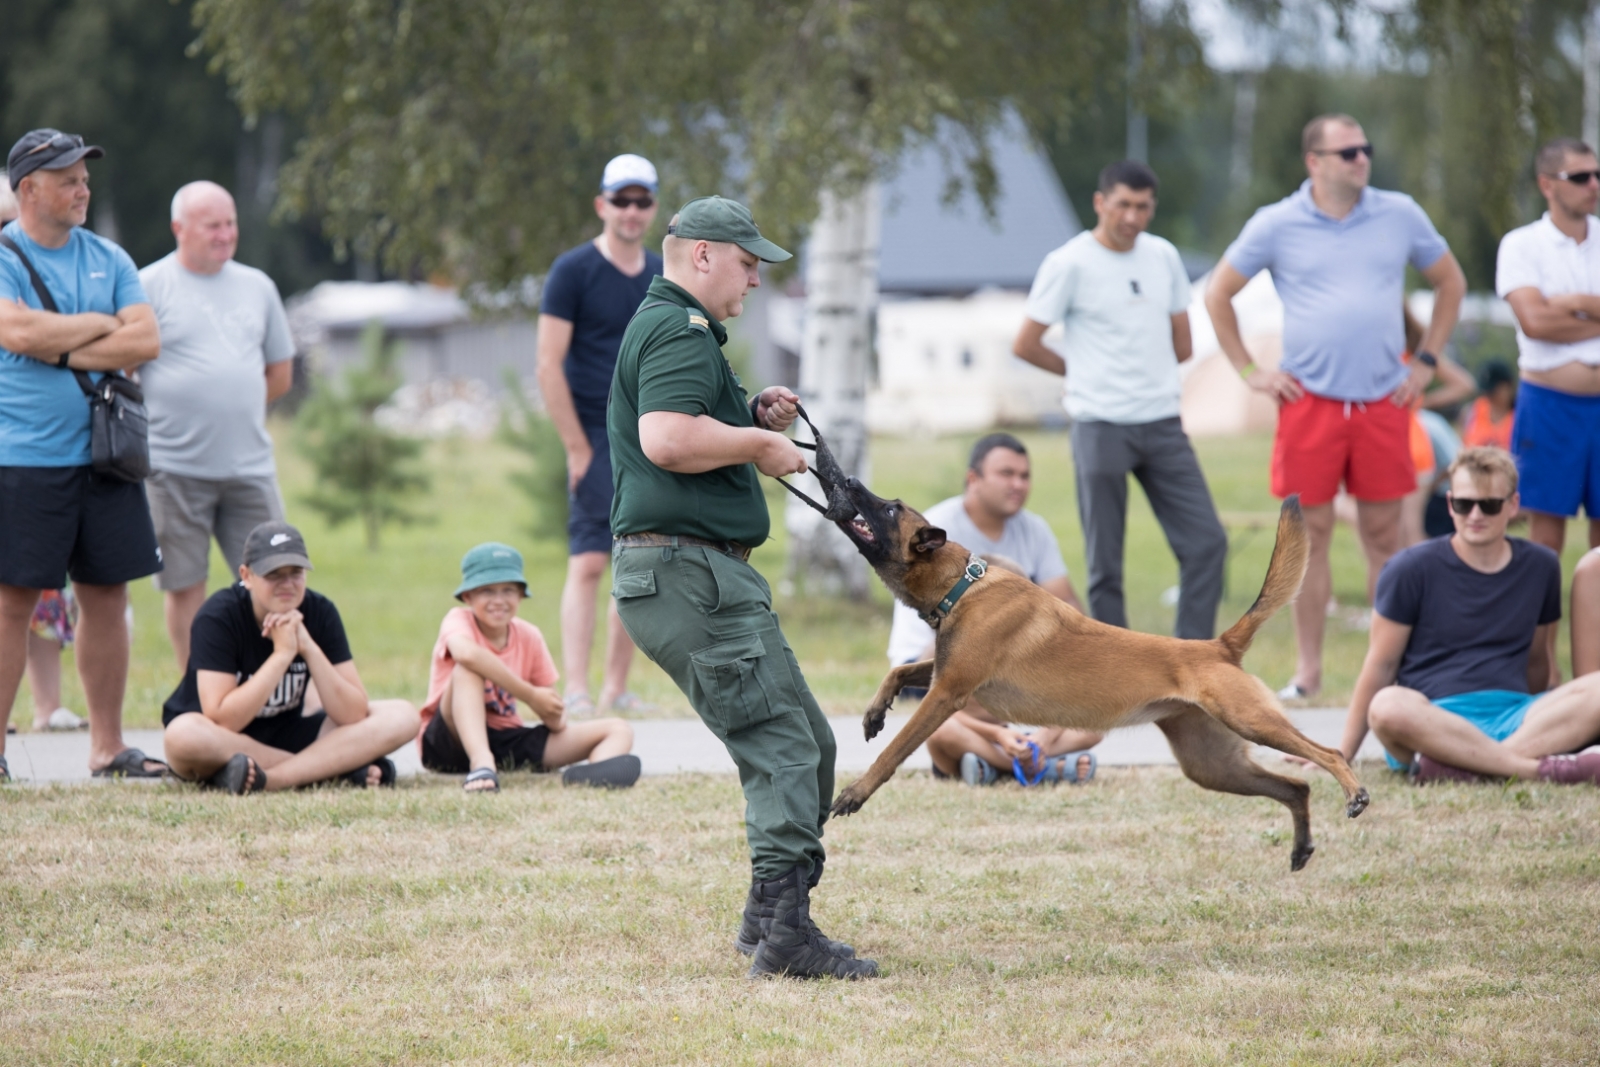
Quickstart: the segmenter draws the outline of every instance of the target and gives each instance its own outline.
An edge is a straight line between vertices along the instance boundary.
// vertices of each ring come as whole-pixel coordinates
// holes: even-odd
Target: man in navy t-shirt
[[[654,277],[662,273],[662,259],[642,246],[656,211],[657,173],[650,161],[628,153],[607,163],[594,205],[604,227],[600,236],[557,257],[545,282],[538,325],[538,379],[547,410],[567,453],[569,493],[569,567],[561,603],[561,646],[569,714],[580,718],[595,712],[597,706],[588,693],[589,655],[593,640],[596,596],[612,547],[610,519],[613,483],[606,423],[607,402],[621,338]],[[599,707],[616,711],[638,710],[640,703],[625,687],[634,648],[613,606],[608,614],[607,648]]]
[[[95,776],[159,777],[167,765],[123,743],[121,720],[129,657],[127,582],[158,572],[162,564],[142,484],[95,473],[91,464],[91,411],[76,371],[91,380],[156,359],[160,349],[158,326],[131,259],[122,248],[84,228],[90,199],[88,161],[104,154],[77,135],[41,128],[21,137],[8,153],[7,172],[21,215],[2,230],[9,247],[0,247],[0,782],[10,779],[4,756],[5,727],[24,669],[29,621],[41,591],[61,589],[70,577],[80,609],[77,662],[90,720],[89,766]]]
[[[1540,692],[1548,676],[1549,629],[1560,619],[1561,576],[1559,559],[1551,549],[1505,534],[1518,509],[1516,468],[1509,454],[1494,447],[1465,448],[1451,465],[1449,502],[1457,533],[1412,546],[1391,558],[1378,579],[1368,653],[1353,695],[1342,748],[1352,759],[1370,726],[1385,746],[1391,766],[1409,769],[1419,783],[1442,779],[1518,778],[1600,784],[1600,746],[1584,748],[1600,737],[1600,673],[1584,676],[1552,691]]]

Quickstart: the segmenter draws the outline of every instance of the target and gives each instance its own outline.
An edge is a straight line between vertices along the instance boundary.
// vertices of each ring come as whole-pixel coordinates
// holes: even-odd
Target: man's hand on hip
[[[585,440],[581,446],[577,445],[567,448],[566,452],[568,472],[568,482],[569,492],[575,492],[578,484],[585,476],[594,458],[593,448]]]
[[[1391,395],[1391,402],[1400,407],[1407,407],[1424,393],[1435,377],[1435,369],[1419,361],[1413,361],[1408,376]]]
[[[761,392],[757,398],[756,424],[762,428],[781,433],[789,427],[797,416],[800,399],[796,394],[782,386],[771,386]]]
[[[1302,388],[1292,376],[1280,371],[1256,367],[1245,380],[1247,385],[1252,389],[1270,396],[1280,404],[1291,403],[1300,399],[1305,394]]]

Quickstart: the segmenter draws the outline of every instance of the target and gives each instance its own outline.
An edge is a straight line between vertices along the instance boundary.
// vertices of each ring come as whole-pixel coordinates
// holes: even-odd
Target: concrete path
[[[686,772],[733,773],[735,769],[724,748],[699,720],[641,720],[633,723],[636,736],[635,747],[647,776]],[[87,781],[88,736],[86,732],[46,734],[21,733],[7,737],[6,754],[13,778],[19,782],[45,783]],[[1095,750],[1101,766],[1170,765],[1175,762],[1163,736],[1154,725],[1145,725],[1114,732]],[[859,716],[831,718],[838,745],[837,771],[850,776],[866,769],[883,749],[885,741],[899,731],[909,716],[890,716],[885,731],[870,744],[863,740]],[[1344,708],[1290,710],[1289,715],[1299,729],[1317,742],[1337,748],[1345,715]],[[160,730],[130,730],[123,732],[126,743],[159,758],[163,750]],[[422,773],[415,745],[410,743],[392,755],[402,776]],[[931,765],[925,748],[921,748],[904,764],[908,768],[927,769]],[[1360,753],[1360,758],[1381,758],[1381,748],[1370,734]]]

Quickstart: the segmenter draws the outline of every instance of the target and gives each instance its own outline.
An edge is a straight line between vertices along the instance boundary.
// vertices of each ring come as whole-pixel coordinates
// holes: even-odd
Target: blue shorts
[[[613,545],[610,520],[613,492],[613,478],[608,436],[604,424],[584,427],[593,452],[593,458],[584,476],[569,494],[569,515],[568,519],[569,555],[591,552],[610,553]]]
[[[1575,517],[1581,504],[1587,517],[1600,519],[1600,396],[1574,396],[1524,381],[1519,388],[1511,440],[1519,474],[1519,489],[1522,508],[1553,515]]]
[[[1522,726],[1528,708],[1540,695],[1500,690],[1485,690],[1458,694],[1432,701],[1434,705],[1465,719],[1494,741],[1503,741]],[[1405,772],[1409,768],[1385,751],[1385,759],[1392,769]]]

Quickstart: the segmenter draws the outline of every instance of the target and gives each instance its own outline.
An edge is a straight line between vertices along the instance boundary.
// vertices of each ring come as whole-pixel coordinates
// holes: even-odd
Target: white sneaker
[[[58,707],[50,715],[47,721],[47,730],[54,732],[62,732],[86,729],[88,725],[87,720],[62,707]]]

